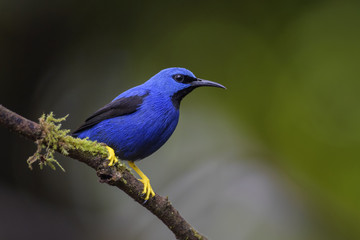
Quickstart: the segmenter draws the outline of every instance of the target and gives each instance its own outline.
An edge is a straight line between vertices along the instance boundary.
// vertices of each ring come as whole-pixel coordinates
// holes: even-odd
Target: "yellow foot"
[[[146,202],[149,198],[151,193],[152,197],[156,196],[155,195],[155,194],[150,184],[150,180],[145,176],[145,178],[139,179],[138,180],[144,184],[144,188],[142,194],[145,195],[145,200]]]
[[[145,195],[145,203],[149,198],[151,193],[152,197],[156,196],[155,195],[155,193],[152,188],[150,184],[150,180],[149,179],[134,163],[134,162],[129,161],[128,163],[130,167],[134,169],[138,174],[141,178],[142,179],[138,179],[139,181],[143,183],[144,186],[142,194]]]
[[[117,163],[119,162],[119,161],[115,155],[114,151],[111,147],[107,146],[106,145],[107,151],[108,149],[109,155],[108,160],[110,161],[108,165],[111,166],[112,166]]]

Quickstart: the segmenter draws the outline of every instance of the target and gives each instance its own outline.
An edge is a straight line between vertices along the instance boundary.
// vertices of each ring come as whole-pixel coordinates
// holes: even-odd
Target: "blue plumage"
[[[137,160],[147,157],[161,147],[168,139],[175,129],[178,122],[179,114],[179,110],[173,107],[171,101],[167,100],[159,94],[152,91],[147,94],[148,90],[143,88],[139,92],[138,88],[135,92],[139,96],[144,96],[143,103],[138,107],[136,111],[130,114],[107,119],[80,133],[77,137],[82,138],[89,137],[89,139],[105,143],[115,150],[116,155],[125,160]],[[125,96],[133,96],[126,93]],[[117,99],[122,96],[120,95]]]
[[[145,158],[156,151],[167,141],[174,131],[177,125],[179,117],[179,108],[181,100],[194,89],[201,86],[209,86],[226,88],[217,83],[196,78],[194,74],[188,70],[183,68],[169,68],[161,71],[143,84],[130,89],[117,96],[112,102],[100,109],[87,119],[83,125],[72,134],[76,137],[83,138],[87,137],[91,140],[105,143],[114,150],[117,156],[124,160],[133,161]],[[142,179],[147,176],[143,175]]]

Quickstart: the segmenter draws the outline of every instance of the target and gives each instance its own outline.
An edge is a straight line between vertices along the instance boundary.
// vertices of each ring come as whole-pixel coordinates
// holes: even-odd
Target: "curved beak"
[[[191,82],[191,86],[196,87],[204,86],[215,87],[226,89],[226,87],[218,83],[207,80],[202,79],[198,78],[196,78],[196,81]]]

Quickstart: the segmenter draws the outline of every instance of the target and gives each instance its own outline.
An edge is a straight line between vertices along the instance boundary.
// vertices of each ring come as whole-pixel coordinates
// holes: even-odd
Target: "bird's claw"
[[[138,179],[139,181],[143,183],[144,187],[143,190],[142,195],[145,195],[145,202],[143,203],[146,203],[150,196],[150,193],[153,198],[155,195],[155,193],[152,188],[150,184],[150,180],[146,177],[144,178]]]
[[[144,187],[143,190],[142,195],[145,195],[145,199],[144,197],[145,202],[142,204],[145,204],[149,198],[151,193],[152,198],[153,197],[155,196],[155,193],[152,188],[150,184],[150,181],[148,177],[136,166],[134,162],[129,161],[128,163],[130,167],[134,169],[136,172],[141,178],[142,179],[138,179],[139,181],[143,183]]]
[[[108,165],[108,166],[112,166],[119,162],[119,161],[115,155],[114,151],[111,147],[107,146],[106,145],[106,149],[107,149],[109,154],[108,159],[110,161]]]

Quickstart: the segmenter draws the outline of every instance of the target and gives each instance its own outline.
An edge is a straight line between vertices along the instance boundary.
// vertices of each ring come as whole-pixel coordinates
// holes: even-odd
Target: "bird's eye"
[[[185,77],[184,75],[180,74],[175,74],[177,75],[173,75],[173,79],[178,82],[182,83],[184,81]]]

